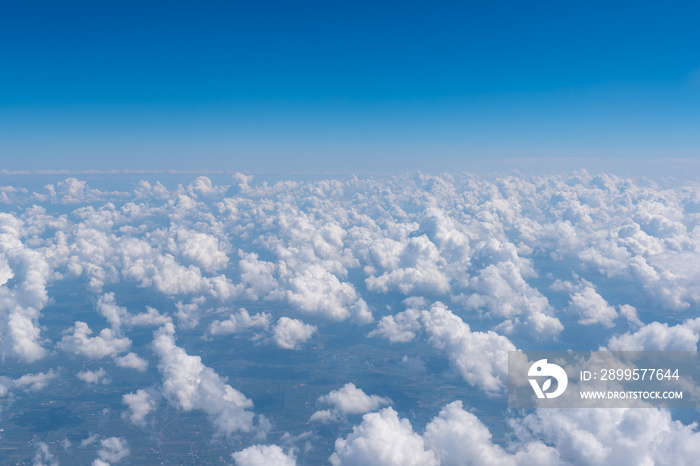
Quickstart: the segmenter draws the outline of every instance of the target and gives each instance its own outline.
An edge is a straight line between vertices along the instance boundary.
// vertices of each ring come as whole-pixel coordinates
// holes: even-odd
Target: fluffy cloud
[[[270,325],[272,316],[268,313],[258,313],[251,316],[246,309],[241,308],[237,313],[232,313],[228,319],[222,321],[216,320],[210,324],[209,332],[213,335],[222,335],[231,334],[243,331],[250,328],[268,329]]]
[[[507,338],[492,331],[484,332],[472,332],[470,326],[446,307],[443,303],[437,302],[428,310],[418,311],[410,309],[389,318],[383,319],[371,335],[384,336],[393,342],[404,341],[413,335],[418,328],[422,328],[432,346],[445,352],[454,368],[469,384],[474,385],[489,393],[495,393],[503,390],[507,376],[507,359],[508,351],[516,351],[515,347]]]
[[[47,386],[49,382],[57,378],[59,374],[54,370],[52,369],[48,371],[35,374],[26,374],[13,381],[14,387],[28,391],[37,391],[41,390]]]
[[[492,443],[492,435],[486,426],[473,414],[463,409],[461,401],[456,401],[444,407],[436,418],[427,425],[423,437],[426,445],[435,455],[438,459],[440,464],[445,466],[466,464],[504,466],[513,465],[556,465],[560,464],[556,450],[540,442],[532,442],[521,446],[515,454],[508,453],[501,447]]]
[[[554,337],[564,329],[562,323],[555,317],[546,297],[527,283],[523,275],[530,276],[534,274],[528,262],[520,260],[513,244],[502,244],[493,239],[480,245],[478,252],[482,255],[489,254],[489,261],[494,256],[506,256],[509,260],[485,266],[478,275],[470,280],[469,287],[473,292],[467,296],[462,294],[458,300],[471,310],[486,309],[488,315],[507,319],[502,327],[508,331],[523,327],[523,331],[541,339]]]
[[[173,405],[184,411],[199,409],[207,413],[218,428],[225,434],[236,432],[249,432],[253,430],[254,413],[248,410],[253,406],[252,401],[226,383],[217,373],[203,364],[200,357],[189,355],[181,348],[175,345],[174,328],[172,324],[167,324],[155,332],[152,347],[160,359],[158,367],[163,376],[163,393],[168,401]]]
[[[364,414],[362,424],[354,427],[352,432],[345,438],[338,438],[335,443],[335,451],[330,458],[330,462],[335,466],[346,465],[355,465],[359,466],[369,464],[387,466],[391,465],[400,466],[425,466],[438,465],[439,463],[432,451],[426,450],[424,442],[420,435],[414,432],[409,421],[405,419],[400,419],[395,411],[390,407],[375,413]]]
[[[687,465],[696,464],[700,449],[700,435],[695,424],[685,425],[672,419],[669,411],[654,408],[642,409],[619,409],[542,409],[517,421],[518,429],[528,429],[527,436],[535,435],[554,447],[560,456],[560,461],[565,464],[587,465],[612,464],[668,464]]]
[[[584,325],[599,324],[609,328],[614,326],[614,320],[619,316],[614,308],[607,303],[592,287],[586,286],[580,291],[572,295],[569,308],[579,316],[579,323]]]
[[[38,323],[40,311],[48,302],[48,295],[46,288],[50,274],[50,268],[43,254],[28,247],[22,242],[23,222],[11,214],[0,213],[0,264],[0,301],[0,334],[0,350],[5,354],[8,350],[27,362],[37,361],[47,354],[43,346]]]
[[[382,405],[391,404],[391,400],[377,395],[368,395],[352,383],[348,383],[339,390],[335,390],[318,398],[318,403],[329,405],[331,409],[317,411],[311,416],[310,420],[323,422],[330,421],[337,419],[339,415],[352,414],[361,414],[376,410]]]
[[[155,410],[156,406],[156,397],[149,391],[143,389],[139,389],[134,393],[129,393],[122,396],[122,403],[128,407],[129,411],[124,415],[127,417],[135,424],[144,427],[146,424],[145,417],[151,412]]]
[[[378,336],[384,337],[393,343],[403,343],[411,341],[415,337],[417,332],[421,329],[421,325],[419,321],[420,313],[414,309],[409,309],[394,316],[386,316],[382,318],[375,329],[368,334],[369,337]]]
[[[287,317],[281,317],[277,322],[273,329],[273,340],[279,347],[287,349],[299,349],[301,344],[308,340],[317,331],[317,327],[303,322],[297,319],[291,319]]]
[[[93,371],[88,370],[77,372],[76,377],[86,383],[91,384],[109,384],[111,381],[107,373],[102,367],[97,370]]]
[[[100,448],[98,451],[98,458],[93,462],[93,466],[102,466],[120,462],[130,454],[130,449],[126,440],[119,437],[109,437],[100,441]]]
[[[44,442],[38,442],[36,445],[36,453],[34,457],[33,464],[35,466],[58,466],[59,464],[55,457],[51,452],[48,444]]]
[[[143,372],[148,368],[148,362],[134,353],[130,352],[124,356],[120,357],[115,357],[115,362],[119,367],[128,368],[134,369],[138,371]]]
[[[228,257],[221,247],[219,240],[214,236],[204,233],[181,228],[173,231],[169,241],[169,249],[174,253],[180,256],[185,262],[190,263],[199,267],[206,272],[214,272],[227,266],[228,261]]]
[[[691,313],[700,303],[700,185],[696,183],[662,185],[579,171],[569,176],[495,177],[414,174],[400,177],[259,183],[239,173],[228,187],[216,185],[206,176],[168,190],[161,183],[140,181],[131,193],[104,192],[72,177],[34,194],[22,187],[0,187],[0,202],[10,202],[13,214],[0,214],[0,356],[32,363],[48,355],[56,329],[42,329],[54,321],[41,315],[52,302],[49,292],[65,284],[98,303],[95,309],[110,325],[95,336],[84,322],[77,322],[55,345],[84,359],[113,358],[116,365],[146,371],[147,365],[141,345],[138,326],[163,326],[152,342],[163,378],[163,394],[172,405],[184,410],[203,410],[223,433],[255,432],[251,402],[199,359],[176,345],[171,311],[180,327],[204,333],[197,325],[212,322],[207,333],[218,336],[252,328],[256,339],[295,349],[309,339],[314,327],[292,318],[311,315],[320,332],[379,319],[369,335],[398,343],[430,344],[467,383],[490,394],[501,394],[505,383],[505,354],[515,346],[508,340],[528,342],[556,339],[566,324],[566,335],[575,335],[578,326],[597,324],[593,345],[620,350],[695,350],[700,339],[700,325]],[[422,437],[396,416],[397,434],[413,449],[421,438],[424,459],[452,465],[460,458],[479,463],[527,464],[620,462],[663,463],[664,443],[678,447],[677,464],[693,462],[695,428],[677,423],[664,412],[610,414],[558,416],[555,412],[533,413],[517,431],[520,440],[497,446],[480,420],[453,402],[428,424]],[[335,453],[338,462],[380,457],[362,437],[376,425],[394,425],[386,409],[362,424],[362,433],[347,435]],[[45,387],[61,370],[0,377],[0,395]],[[131,287],[143,287],[162,312],[149,307],[137,312],[116,304]],[[242,310],[221,317],[219,310],[252,305],[257,299],[269,303],[268,312],[251,315]],[[293,450],[258,445],[237,453],[270,457]],[[399,370],[424,367],[405,345],[399,354],[408,354]],[[338,417],[342,410],[329,400],[314,417]],[[151,406],[134,386],[129,401],[141,410]],[[86,382],[105,382],[106,372],[82,370]],[[149,417],[123,400],[137,423]],[[391,311],[408,295],[405,312]],[[618,332],[613,324],[630,326]]]
[[[91,359],[100,359],[110,356],[115,356],[120,353],[128,350],[131,346],[131,340],[125,337],[119,338],[114,330],[107,328],[103,329],[98,336],[90,337],[92,331],[85,322],[76,321],[73,327],[65,331],[65,334],[57,346],[62,350],[85,356]]]
[[[633,333],[627,333],[611,337],[607,344],[607,349],[614,351],[696,351],[698,341],[700,337],[700,318],[688,320],[679,325],[671,326],[665,323],[654,322],[643,327]]]
[[[296,459],[291,453],[287,454],[278,445],[254,445],[241,451],[233,453],[232,456],[237,466],[296,466]]]

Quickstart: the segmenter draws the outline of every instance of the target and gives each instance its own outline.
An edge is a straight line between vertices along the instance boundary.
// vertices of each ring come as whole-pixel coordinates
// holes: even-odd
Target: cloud
[[[36,453],[34,457],[33,464],[35,466],[58,466],[59,464],[55,457],[51,452],[48,444],[41,441],[36,444]]]
[[[26,362],[34,362],[43,358],[47,353],[42,344],[41,331],[38,322],[41,310],[47,303],[49,299],[46,288],[50,275],[50,267],[43,254],[28,247],[22,242],[23,221],[10,214],[0,212],[0,263],[4,264],[0,268],[0,324],[0,343],[0,350],[3,354],[10,351]]]
[[[410,309],[392,317],[384,318],[370,336],[383,336],[393,342],[404,341],[413,335],[419,326],[423,329],[430,344],[446,353],[454,369],[469,383],[489,393],[494,394],[504,389],[507,375],[507,359],[508,351],[516,351],[515,347],[507,338],[492,331],[484,332],[472,332],[470,326],[446,307],[443,303],[435,302],[429,310],[418,311]]]
[[[241,451],[233,453],[232,456],[237,466],[296,466],[296,459],[291,453],[287,454],[278,445],[254,445]]]
[[[129,418],[131,422],[138,426],[145,427],[146,423],[145,419],[147,415],[155,410],[157,397],[155,396],[149,391],[142,389],[135,391],[137,392],[124,394],[122,398],[122,403],[128,406],[128,413],[124,413],[124,416]]]
[[[50,371],[33,374],[26,374],[13,381],[13,384],[15,388],[23,389],[27,391],[39,391],[46,387],[50,382],[58,377],[58,373],[53,369],[48,370]]]
[[[110,384],[111,380],[107,373],[104,369],[100,367],[97,371],[92,371],[88,370],[77,372],[76,377],[86,383],[91,384]]]
[[[415,337],[417,332],[421,329],[421,325],[419,321],[420,313],[414,309],[409,309],[393,316],[386,316],[382,318],[375,329],[368,334],[369,337],[380,336],[385,338],[394,343],[403,343],[410,342]]]
[[[577,292],[572,295],[568,308],[579,315],[579,323],[583,325],[600,324],[606,327],[610,328],[614,326],[614,321],[618,316],[617,312],[591,286],[585,286],[582,290]]]
[[[241,308],[237,313],[232,313],[228,319],[222,321],[216,320],[210,324],[209,331],[212,335],[224,335],[231,334],[243,331],[247,329],[254,328],[266,329],[270,327],[272,316],[268,313],[258,313],[251,316],[246,309]]]
[[[163,376],[162,392],[170,404],[184,411],[198,409],[207,413],[218,429],[228,435],[234,432],[253,432],[255,414],[247,409],[254,407],[252,401],[226,383],[217,373],[203,364],[200,357],[189,355],[181,348],[175,345],[173,324],[166,324],[154,333],[153,349],[160,360],[158,367]]]
[[[334,320],[343,320],[353,315],[361,324],[371,322],[372,317],[364,300],[358,296],[354,287],[346,282],[342,282],[335,276],[319,265],[314,264],[306,267],[304,271],[294,275],[289,279],[286,296],[289,303],[310,314],[327,316]]]
[[[125,337],[119,338],[113,330],[109,328],[103,329],[98,336],[90,337],[92,331],[85,322],[76,321],[74,326],[65,331],[65,334],[57,346],[64,351],[71,352],[77,355],[82,355],[92,359],[100,359],[110,356],[115,356],[120,353],[128,350],[131,346],[131,340]]]
[[[644,326],[634,333],[627,332],[621,335],[613,336],[608,340],[607,349],[613,351],[696,351],[698,341],[700,337],[700,318],[686,320],[681,324],[670,326],[666,323],[654,322]]]
[[[101,466],[113,463],[118,463],[130,455],[130,449],[126,440],[120,437],[109,437],[100,441],[100,448],[98,451],[98,458],[93,462],[93,466]]]
[[[385,466],[428,466],[440,464],[432,451],[426,450],[424,442],[420,435],[414,432],[408,420],[399,418],[397,413],[389,406],[376,413],[364,414],[362,423],[354,427],[352,432],[345,438],[338,438],[335,443],[335,450],[329,459],[333,466],[362,466],[370,464]]]
[[[686,425],[672,419],[669,411],[655,408],[639,409],[542,409],[521,419],[513,420],[513,424],[528,430],[527,436],[535,435],[554,448],[559,453],[561,463],[578,465],[621,464],[639,465],[644,464],[668,464],[687,465],[696,464],[700,449],[700,435],[695,424]]]
[[[489,254],[489,258],[500,255],[509,258],[509,260],[487,265],[469,282],[470,294],[459,296],[457,300],[471,310],[486,309],[489,316],[504,318],[507,320],[502,327],[509,332],[521,327],[523,333],[528,333],[540,339],[553,338],[563,330],[561,322],[555,317],[546,297],[527,283],[523,275],[523,270],[528,277],[534,274],[529,263],[520,259],[513,245],[500,243],[492,239],[479,246],[480,255]]]
[[[331,409],[318,411],[311,416],[310,420],[324,422],[336,420],[340,415],[353,414],[361,414],[376,410],[383,405],[391,404],[391,400],[377,395],[368,395],[352,383],[348,383],[339,390],[335,390],[318,398],[318,403],[329,405]]]
[[[120,357],[115,357],[116,364],[120,367],[127,368],[131,368],[144,373],[148,366],[148,362],[134,353],[130,352],[124,356]]]
[[[170,251],[182,258],[187,263],[193,264],[206,272],[214,272],[226,267],[229,258],[221,248],[220,241],[215,237],[206,233],[180,228],[172,230],[169,240],[169,246]]]
[[[306,342],[317,331],[317,327],[303,322],[297,319],[291,319],[287,317],[281,317],[272,329],[274,342],[281,348],[288,349],[299,349],[302,343]]]
[[[432,450],[442,466],[470,464],[486,466],[490,465],[499,466],[534,464],[545,466],[560,464],[557,451],[541,442],[531,442],[525,445],[519,445],[519,450],[514,454],[509,453],[500,446],[493,443],[491,434],[487,427],[473,414],[463,409],[461,401],[456,401],[447,405],[440,411],[439,415],[427,424],[423,437],[427,448]]]

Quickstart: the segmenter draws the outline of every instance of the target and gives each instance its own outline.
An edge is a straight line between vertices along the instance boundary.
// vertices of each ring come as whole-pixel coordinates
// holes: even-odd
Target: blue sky
[[[700,155],[700,34],[697,27],[700,7],[688,1],[665,6],[656,2],[306,2],[71,2],[67,4],[32,1],[6,3],[0,17],[0,158],[4,169],[217,169],[256,172],[355,172],[419,170],[468,170],[497,159],[539,160],[544,168],[556,160],[573,160],[574,165],[610,157],[625,160],[675,158],[697,159]]]

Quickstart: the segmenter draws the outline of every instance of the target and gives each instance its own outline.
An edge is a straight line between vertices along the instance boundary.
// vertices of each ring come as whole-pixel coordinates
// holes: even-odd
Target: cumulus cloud
[[[585,325],[600,324],[606,327],[614,327],[614,320],[619,316],[614,308],[607,303],[604,298],[597,293],[594,288],[587,286],[580,291],[572,295],[569,308],[579,315],[579,323]]]
[[[467,383],[490,394],[501,393],[505,384],[505,356],[515,341],[553,340],[563,333],[574,336],[579,325],[597,325],[593,344],[619,350],[695,350],[700,339],[700,325],[691,313],[700,303],[700,190],[698,183],[665,186],[603,174],[594,176],[582,171],[571,175],[490,178],[467,175],[413,175],[383,178],[253,183],[252,178],[237,174],[228,186],[218,186],[205,176],[170,190],[158,182],[139,182],[132,193],[105,192],[72,177],[34,194],[22,187],[0,187],[0,202],[11,202],[13,214],[0,213],[0,356],[32,364],[49,354],[48,332],[41,327],[54,321],[42,317],[55,284],[75,286],[80,296],[83,289],[110,327],[95,333],[80,319],[58,340],[56,347],[84,359],[113,358],[117,366],[146,370],[148,363],[137,336],[137,326],[159,326],[153,344],[163,378],[163,393],[170,404],[182,410],[203,410],[223,433],[254,433],[252,403],[199,358],[176,346],[170,308],[180,328],[195,329],[202,322],[210,323],[207,332],[215,337],[250,329],[258,340],[296,349],[317,332],[380,320],[368,335],[399,343],[430,344]],[[454,465],[460,457],[478,463],[526,464],[622,462],[663,462],[664,443],[679,447],[678,463],[693,461],[695,428],[676,423],[662,411],[635,417],[635,413],[572,415],[568,424],[554,412],[527,415],[518,441],[495,445],[483,424],[460,405],[448,404],[426,427],[422,436],[387,410],[374,414],[336,448],[336,463],[381,458],[382,448],[365,443],[363,433],[396,423],[398,434],[388,444],[409,445],[425,460]],[[61,371],[42,368],[47,372],[0,377],[0,395],[43,389]],[[130,309],[118,304],[127,287],[143,288],[160,308]],[[126,413],[136,424],[148,418],[146,397],[132,387]],[[291,452],[258,444],[239,453],[266,458]],[[321,401],[315,420],[343,415],[331,401]],[[252,300],[268,303],[271,311],[252,315],[242,309],[222,316],[220,309],[253,308]],[[425,365],[402,346],[407,356],[399,370],[424,370]],[[99,370],[79,372],[86,383],[102,383],[108,378]],[[404,312],[391,311],[406,296]],[[318,329],[300,321],[310,315]]]
[[[306,342],[317,331],[317,327],[303,322],[297,319],[291,319],[287,317],[281,317],[272,329],[274,342],[281,348],[288,349],[299,349],[302,343]]]
[[[437,248],[426,235],[411,238],[404,244],[394,248],[399,257],[397,263],[393,264],[391,259],[382,257],[380,263],[395,265],[392,269],[385,272],[378,277],[372,276],[365,280],[369,290],[385,293],[393,289],[407,295],[418,294],[434,294],[438,295],[446,293],[450,287],[450,279],[439,267],[445,264],[445,259],[441,257]],[[392,254],[391,249],[383,250],[379,244],[373,252],[377,255]]]
[[[155,410],[157,397],[152,394],[152,390],[139,389],[136,392],[123,395],[122,399],[122,403],[126,405],[129,411],[123,415],[129,418],[131,422],[142,427],[145,427],[146,423],[145,419],[147,415]]]
[[[119,357],[115,357],[115,362],[119,367],[128,368],[134,369],[138,371],[143,372],[148,368],[148,362],[144,359],[132,352],[130,352],[124,356]]]
[[[131,346],[131,340],[125,337],[119,338],[116,333],[112,329],[108,328],[103,329],[98,336],[90,337],[92,331],[85,322],[77,321],[72,327],[64,332],[65,334],[57,346],[62,350],[76,354],[85,356],[91,359],[100,359],[110,356],[115,356],[120,353],[128,350]]]
[[[525,331],[542,339],[554,337],[563,330],[563,326],[557,317],[555,317],[546,297],[527,283],[524,276],[530,276],[534,274],[529,263],[519,258],[514,245],[500,243],[493,239],[480,245],[480,254],[501,255],[506,256],[509,260],[487,265],[480,271],[478,275],[470,280],[469,287],[472,294],[460,296],[457,301],[463,303],[468,309],[475,310],[486,309],[488,315],[507,319],[501,326],[509,332],[521,327]]]
[[[654,322],[642,327],[634,333],[628,332],[624,334],[610,337],[606,348],[612,351],[696,351],[698,341],[700,337],[700,318],[686,320],[681,324],[670,326],[666,323]]]
[[[0,212],[0,263],[4,263],[0,269],[0,322],[4,324],[0,328],[0,350],[3,354],[9,351],[27,362],[35,362],[47,355],[41,337],[41,332],[38,322],[41,310],[47,303],[49,298],[46,288],[50,275],[50,267],[43,254],[28,247],[22,242],[23,221],[10,214]]]
[[[401,419],[396,411],[389,407],[375,413],[364,414],[362,423],[354,427],[352,432],[345,438],[336,439],[334,452],[329,459],[333,466],[348,465],[365,465],[370,464],[386,466],[392,465],[399,466],[430,466],[439,464],[433,452],[426,449],[422,437],[415,432],[407,419]]]
[[[33,464],[35,466],[58,466],[59,464],[54,455],[52,454],[48,444],[40,441],[36,445],[36,453],[34,457]]]
[[[154,333],[152,346],[160,361],[158,367],[163,376],[163,394],[172,405],[184,411],[199,409],[208,414],[218,429],[227,435],[236,432],[251,432],[254,427],[253,423],[255,414],[247,409],[254,407],[252,401],[226,383],[216,372],[203,364],[200,357],[189,355],[181,348],[175,345],[174,328],[172,324],[166,324]]]
[[[330,409],[317,411],[311,416],[310,420],[324,422],[336,420],[340,415],[353,414],[361,414],[376,410],[383,405],[391,404],[391,400],[377,395],[368,395],[352,383],[348,383],[339,390],[335,390],[318,398],[318,403],[330,406]]]
[[[421,329],[421,325],[419,321],[420,313],[414,309],[409,309],[393,316],[386,316],[381,319],[375,329],[367,335],[371,337],[378,336],[384,337],[393,343],[403,343],[410,342],[415,337],[417,332]]]
[[[282,448],[276,445],[254,445],[241,451],[233,453],[232,456],[237,466],[296,466],[296,460],[293,454],[284,452]]]
[[[241,308],[237,313],[232,313],[228,319],[222,321],[216,320],[210,324],[209,332],[213,335],[222,335],[231,334],[243,331],[247,329],[254,328],[266,329],[270,327],[272,316],[268,313],[263,312],[255,314],[251,316],[246,309]]]
[[[94,371],[87,370],[81,371],[76,374],[76,377],[86,383],[91,384],[110,384],[111,380],[107,373],[101,366],[98,370]]]
[[[26,374],[14,380],[13,385],[14,387],[28,391],[39,391],[46,387],[50,382],[58,377],[58,373],[52,369],[50,371],[33,374]]]
[[[173,253],[178,255],[186,262],[197,266],[206,272],[214,272],[226,267],[228,260],[228,256],[222,249],[219,240],[215,237],[206,233],[180,228],[173,231],[169,240],[169,248]]]
[[[641,409],[542,409],[517,421],[519,428],[529,429],[528,436],[536,435],[546,443],[554,447],[559,454],[561,463],[583,465],[616,464],[669,464],[688,465],[695,464],[700,453],[700,435],[695,424],[685,425],[672,419],[669,411],[655,408]]]
[[[93,466],[102,466],[120,462],[130,454],[130,449],[126,440],[120,437],[109,437],[100,441],[100,448],[98,451],[98,458],[93,462]]]
[[[508,351],[516,351],[515,347],[507,338],[492,331],[484,332],[472,332],[470,326],[446,307],[443,303],[435,302],[429,310],[418,311],[410,309],[390,318],[383,319],[375,330],[370,334],[385,337],[391,341],[403,341],[415,334],[413,329],[422,328],[432,346],[445,352],[455,370],[470,384],[476,386],[489,393],[496,393],[503,390],[507,376],[507,359]]]
[[[437,417],[427,424],[423,437],[426,445],[435,455],[442,466],[467,464],[501,466],[530,464],[549,465],[553,466],[560,464],[557,451],[541,442],[531,442],[525,445],[519,445],[519,450],[514,454],[506,452],[502,447],[493,443],[491,433],[485,425],[473,414],[463,409],[461,401],[456,401],[449,404],[442,409]]]

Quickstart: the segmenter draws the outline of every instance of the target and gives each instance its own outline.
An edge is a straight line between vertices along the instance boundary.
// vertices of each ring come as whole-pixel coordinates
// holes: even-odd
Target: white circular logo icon
[[[528,377],[547,377],[543,382],[541,387],[537,379],[530,378],[529,381],[538,398],[555,398],[561,395],[567,387],[568,383],[568,378],[566,373],[563,368],[556,364],[548,363],[546,359],[541,359],[532,364],[528,372]],[[552,377],[557,381],[557,386],[554,391],[548,392],[552,384]]]

